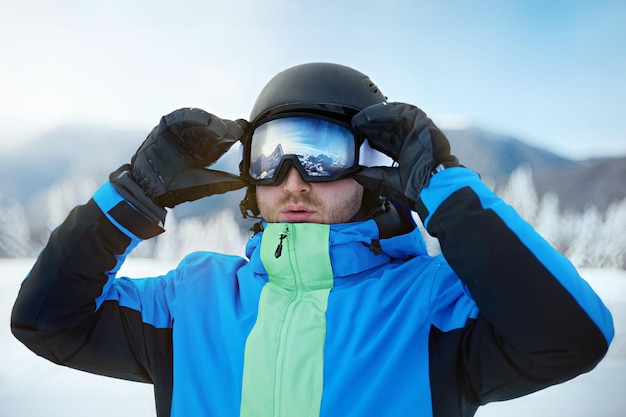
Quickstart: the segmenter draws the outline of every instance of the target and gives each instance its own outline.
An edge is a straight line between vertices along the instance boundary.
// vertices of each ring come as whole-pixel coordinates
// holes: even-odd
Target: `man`
[[[222,120],[199,109],[180,109],[163,118],[128,164],[117,170],[86,205],[75,208],[51,237],[21,289],[12,314],[12,332],[34,352],[54,362],[90,372],[154,384],[158,416],[470,416],[484,403],[517,397],[569,379],[592,369],[605,354],[613,335],[611,315],[574,267],[452,155],[446,137],[420,109],[408,104],[388,102],[368,77],[354,69],[334,64],[316,63],[297,66],[280,73],[265,86],[251,111],[250,122]],[[213,253],[192,253],[174,270],[161,277],[131,280],[115,276],[123,260],[136,244],[163,231],[166,207],[247,186],[247,194],[241,205],[243,215],[262,218],[247,247],[247,259]],[[208,169],[238,139],[243,142],[241,177]],[[416,211],[428,232],[439,239],[444,256],[430,257],[408,211]],[[373,149],[394,159],[393,167],[367,166]]]

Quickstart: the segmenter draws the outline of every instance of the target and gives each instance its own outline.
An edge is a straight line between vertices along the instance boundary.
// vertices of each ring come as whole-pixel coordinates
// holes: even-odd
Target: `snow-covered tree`
[[[73,178],[53,185],[48,189],[46,197],[47,203],[46,207],[47,221],[47,226],[50,231],[56,228],[67,216],[70,210],[77,205],[86,203],[97,189],[97,184],[92,179],[88,178],[75,179]]]
[[[30,230],[26,214],[22,206],[17,201],[6,201],[0,195],[0,258],[17,258],[26,257],[31,255],[31,247]]]
[[[241,230],[235,219],[235,212],[230,209],[225,209],[205,218],[193,217],[180,220],[175,219],[172,212],[169,213],[166,223],[166,232],[154,239],[153,256],[158,259],[178,261],[188,254],[195,251],[211,251],[242,256],[244,255],[244,249],[249,237],[246,233]]]
[[[152,239],[154,242],[154,247],[153,254],[154,258],[158,259],[171,261],[172,260],[180,260],[180,256],[179,251],[181,238],[178,231],[178,222],[171,210],[167,215],[165,226],[165,232]]]
[[[565,211],[563,214],[560,210],[558,196],[548,191],[539,201],[533,182],[531,168],[522,166],[513,172],[506,185],[497,190],[498,195],[508,203],[546,239],[558,250],[563,253],[575,264],[580,267],[597,267],[626,268],[626,236],[623,232],[626,228],[626,200],[614,204],[603,214],[594,206],[588,206],[583,213]]]
[[[565,254],[575,265],[583,267],[591,267],[599,265],[602,258],[602,252],[604,248],[601,235],[603,220],[601,215],[595,206],[590,206],[580,215],[570,215],[566,217],[564,231],[569,233],[567,241],[569,243],[567,248]]]
[[[538,233],[540,234],[558,250],[560,251],[564,251],[566,246],[562,232],[562,217],[559,211],[559,200],[557,195],[552,192],[548,192],[542,196],[538,206],[538,210],[535,217],[534,225]]]
[[[532,176],[532,171],[529,165],[520,165],[511,175],[509,179],[508,184],[498,191],[498,194],[505,202],[514,207],[523,219],[532,224],[534,221],[538,211],[539,202]]]
[[[243,232],[235,220],[235,212],[228,208],[206,218],[206,220],[198,219],[187,219],[180,221],[178,228],[178,233],[180,237],[180,243],[179,250],[184,254],[196,251],[212,251],[243,256],[245,246],[250,236]]]
[[[626,199],[612,204],[606,211],[601,235],[602,243],[604,250],[602,262],[599,266],[604,267],[626,269]]]

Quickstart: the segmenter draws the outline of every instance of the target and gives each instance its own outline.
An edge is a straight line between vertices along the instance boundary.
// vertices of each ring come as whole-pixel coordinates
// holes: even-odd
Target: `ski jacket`
[[[141,240],[154,234],[155,227],[106,183],[86,205],[75,208],[51,237],[22,286],[12,314],[12,332],[33,351],[56,363],[103,375],[154,384],[158,416],[342,416],[434,416],[439,417],[472,416],[481,404],[517,397],[566,380],[593,368],[604,355],[613,336],[612,316],[574,267],[466,168],[452,168],[436,174],[420,195],[420,214],[428,231],[439,239],[443,255],[429,257],[419,231],[381,240],[375,220],[335,225],[305,224],[269,224],[247,244],[247,258],[200,252],[187,256],[176,269],[160,277],[132,279],[115,276],[126,256]]]

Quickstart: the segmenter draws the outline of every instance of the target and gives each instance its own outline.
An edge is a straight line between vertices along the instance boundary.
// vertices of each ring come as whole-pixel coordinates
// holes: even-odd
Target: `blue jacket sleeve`
[[[151,364],[159,362],[159,358],[171,355],[171,330],[167,299],[175,273],[157,279],[133,280],[114,278],[127,254],[142,240],[159,233],[162,229],[123,199],[108,182],[94,196],[87,204],[76,207],[55,231],[22,285],[12,311],[11,325],[14,335],[35,353],[56,363],[104,375],[144,382],[152,382],[156,379],[171,379],[171,369],[161,367],[154,369]],[[145,297],[150,297],[150,302],[145,302]]]
[[[472,403],[479,404],[516,397],[564,381],[593,368],[605,354],[613,336],[612,318],[606,307],[569,261],[559,253],[511,208],[485,186],[474,172],[461,167],[447,169],[433,176],[428,187],[421,191],[418,212],[428,232],[439,240],[444,257],[455,273],[465,284],[480,310],[478,317],[469,321],[461,337],[463,347],[459,361],[468,389],[467,396]]]

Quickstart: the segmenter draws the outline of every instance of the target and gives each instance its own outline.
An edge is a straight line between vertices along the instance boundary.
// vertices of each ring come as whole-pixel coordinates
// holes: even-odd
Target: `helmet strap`
[[[253,185],[248,185],[245,196],[239,205],[240,211],[244,219],[248,218],[257,219],[261,219],[259,209],[257,204],[256,195],[256,187]]]

